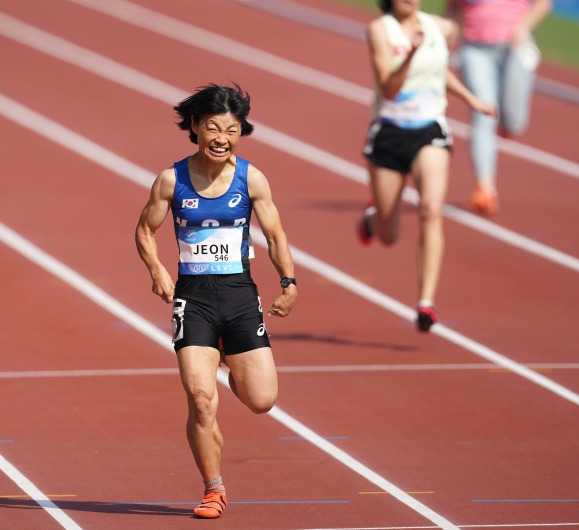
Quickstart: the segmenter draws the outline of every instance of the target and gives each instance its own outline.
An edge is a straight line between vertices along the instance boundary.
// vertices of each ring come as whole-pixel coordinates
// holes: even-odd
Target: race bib
[[[428,91],[419,91],[399,93],[394,100],[383,99],[381,103],[379,114],[382,120],[396,125],[401,128],[414,129],[424,127],[436,121],[438,97],[436,91],[430,90]]]
[[[243,229],[240,225],[235,227],[179,227],[178,238],[180,256],[179,273],[184,274],[231,274],[243,272],[241,253]]]

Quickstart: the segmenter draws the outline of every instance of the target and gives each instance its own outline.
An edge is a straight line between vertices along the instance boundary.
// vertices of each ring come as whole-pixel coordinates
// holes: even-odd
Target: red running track
[[[0,526],[4,528],[187,528],[208,525],[217,528],[303,529],[316,528],[522,528],[579,527],[579,371],[577,342],[579,157],[574,133],[579,107],[540,94],[535,97],[531,130],[500,156],[502,213],[488,223],[464,210],[472,187],[464,137],[465,107],[453,99],[449,108],[456,135],[446,228],[447,250],[438,303],[443,320],[428,336],[417,334],[411,321],[415,296],[416,210],[410,201],[403,210],[403,236],[395,248],[359,247],[352,229],[367,196],[361,148],[369,113],[370,72],[364,45],[358,41],[283,19],[235,1],[81,0],[0,0],[0,123],[3,171],[0,199],[0,257],[4,279],[0,322]],[[222,387],[219,420],[225,439],[223,470],[231,502],[224,517],[212,522],[191,519],[202,488],[184,437],[186,406],[168,336],[170,309],[151,294],[148,276],[134,249],[133,230],[154,174],[193,150],[185,135],[175,126],[171,105],[201,84],[235,81],[251,93],[256,134],[243,140],[239,152],[267,174],[294,250],[300,287],[300,301],[289,319],[267,321],[281,378],[278,406],[269,416],[253,416]],[[264,300],[271,300],[280,288],[262,245],[252,266]],[[363,22],[375,15],[326,0],[314,0],[307,5]],[[540,74],[579,87],[579,73],[544,63]],[[165,263],[175,259],[175,245],[169,224],[158,240]],[[98,12],[93,6],[122,8],[114,13]]]

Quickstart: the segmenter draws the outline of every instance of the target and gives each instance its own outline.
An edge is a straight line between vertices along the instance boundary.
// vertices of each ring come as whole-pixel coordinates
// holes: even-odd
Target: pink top
[[[463,36],[466,41],[488,44],[492,44],[510,41],[516,25],[530,8],[530,0],[462,0]]]

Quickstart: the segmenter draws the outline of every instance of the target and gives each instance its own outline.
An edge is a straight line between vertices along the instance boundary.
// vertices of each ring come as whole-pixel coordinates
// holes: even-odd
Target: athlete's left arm
[[[294,277],[294,264],[286,235],[281,223],[280,215],[273,201],[270,187],[265,175],[251,165],[248,171],[248,187],[253,209],[262,231],[267,241],[269,256],[280,277]],[[297,287],[291,283],[288,287],[284,288],[281,295],[277,297],[268,310],[268,316],[288,316],[297,299]]]
[[[446,87],[448,91],[453,93],[464,101],[474,110],[490,116],[496,117],[497,113],[495,105],[489,102],[482,100],[469,91],[466,87],[452,71],[448,68],[446,78]]]
[[[515,47],[530,39],[532,31],[547,17],[552,10],[553,6],[552,0],[533,0],[531,6],[524,17],[520,20],[515,29],[512,38],[512,46]]]

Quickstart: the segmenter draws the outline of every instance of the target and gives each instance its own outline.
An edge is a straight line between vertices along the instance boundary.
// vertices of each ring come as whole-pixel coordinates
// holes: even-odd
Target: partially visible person
[[[471,118],[470,156],[475,176],[475,190],[471,198],[471,208],[476,212],[489,215],[499,212],[499,202],[497,188],[497,147],[496,132],[505,137],[518,136],[526,130],[529,120],[535,72],[541,57],[532,35],[533,31],[552,9],[552,0],[447,0],[445,14],[459,22],[462,27],[462,41],[459,52],[460,66],[463,83],[478,97],[494,103],[498,109],[498,118],[473,112]]]
[[[475,111],[494,115],[495,107],[473,95],[448,68],[449,51],[446,39],[456,38],[457,26],[451,21],[420,11],[421,0],[383,0],[378,3],[384,14],[371,22],[368,28],[368,45],[375,78],[376,95],[373,115],[363,152],[368,160],[372,198],[358,225],[358,234],[362,244],[369,244],[375,235],[384,245],[392,245],[398,238],[401,200],[407,174],[411,173],[420,196],[419,214],[420,234],[418,249],[418,283],[417,326],[419,331],[426,332],[440,319],[434,304],[444,250],[443,221],[442,211],[448,186],[450,151],[453,139],[445,118],[447,89],[458,95]]]
[[[191,142],[198,145],[198,151],[160,172],[153,184],[148,202],[142,211],[136,230],[136,242],[139,254],[152,277],[152,292],[173,305],[173,341],[182,382],[188,402],[187,439],[204,483],[204,498],[193,512],[199,518],[219,518],[227,505],[226,491],[221,475],[221,456],[223,441],[217,422],[217,371],[221,361],[228,365],[230,387],[239,400],[255,413],[267,413],[276,401],[278,390],[276,369],[263,316],[262,303],[251,275],[249,261],[253,254],[250,231],[250,219],[253,211],[267,241],[270,258],[281,279],[281,293],[267,310],[269,316],[287,317],[298,297],[291,252],[266,177],[250,163],[235,154],[241,136],[250,135],[254,128],[247,120],[250,108],[250,97],[238,87],[219,86],[214,84],[202,88],[176,106],[180,128],[188,132]],[[179,252],[178,279],[176,284],[158,256],[155,235],[171,209]]]

